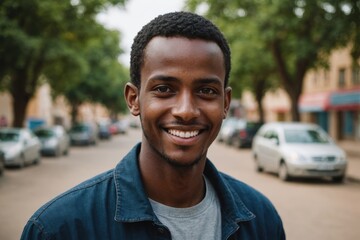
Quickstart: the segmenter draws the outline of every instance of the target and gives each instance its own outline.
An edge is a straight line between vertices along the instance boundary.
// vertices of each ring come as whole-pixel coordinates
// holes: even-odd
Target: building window
[[[324,69],[323,76],[324,76],[323,81],[323,86],[327,86],[331,84],[330,83],[329,70],[328,69]]]
[[[339,69],[339,75],[338,82],[338,86],[341,88],[345,87],[345,69],[343,68],[341,69]]]
[[[352,71],[352,81],[353,85],[360,85],[360,69],[359,65],[355,64],[357,65],[353,66]]]

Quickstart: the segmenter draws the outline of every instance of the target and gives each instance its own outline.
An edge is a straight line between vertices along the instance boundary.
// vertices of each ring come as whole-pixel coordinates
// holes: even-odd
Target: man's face
[[[223,53],[216,43],[202,40],[190,40],[186,38],[178,37],[167,38],[163,37],[155,37],[150,41],[145,50],[144,63],[141,69],[141,89],[134,91],[136,96],[130,109],[134,115],[140,115],[144,136],[142,144],[142,151],[146,151],[146,157],[162,158],[172,165],[184,167],[191,166],[206,157],[207,149],[216,137],[229,106],[231,92],[230,88],[224,88],[225,71]]]

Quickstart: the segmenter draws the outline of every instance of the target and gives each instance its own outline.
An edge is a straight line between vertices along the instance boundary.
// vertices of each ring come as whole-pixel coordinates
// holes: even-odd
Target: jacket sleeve
[[[48,236],[46,234],[42,226],[37,222],[33,220],[29,220],[25,226],[22,233],[20,240],[50,240],[52,239]]]
[[[279,219],[280,223],[278,225],[278,235],[280,240],[286,240],[285,230],[284,229],[282,221],[279,216]]]

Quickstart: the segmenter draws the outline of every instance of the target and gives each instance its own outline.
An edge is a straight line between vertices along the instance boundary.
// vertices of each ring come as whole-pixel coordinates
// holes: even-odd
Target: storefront
[[[331,111],[335,111],[335,113],[337,124],[337,135],[340,140],[346,139],[360,141],[360,89],[351,89],[353,90],[339,91],[333,92],[330,97],[329,108]]]
[[[351,90],[347,90],[331,92],[311,93],[307,93],[302,95],[299,102],[299,110],[302,117],[302,121],[317,123],[319,125],[331,135],[335,140],[349,140],[360,141],[360,89],[353,89]]]
[[[304,94],[300,97],[299,104],[299,110],[302,115],[302,120],[308,122],[312,122],[317,124],[321,126],[325,131],[329,131],[329,113],[328,113],[330,97],[330,93],[328,92],[320,92],[318,93],[310,93]]]

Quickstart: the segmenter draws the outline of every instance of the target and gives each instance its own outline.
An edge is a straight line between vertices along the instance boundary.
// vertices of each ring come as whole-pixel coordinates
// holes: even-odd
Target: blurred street
[[[287,239],[296,240],[306,239],[311,240],[335,240],[342,239],[347,240],[358,239],[360,232],[358,221],[360,217],[360,209],[358,205],[360,201],[360,159],[358,155],[353,153],[349,154],[349,163],[348,176],[343,184],[338,184],[323,180],[296,180],[288,182],[283,182],[274,175],[265,173],[255,173],[254,166],[250,149],[238,149],[215,142],[209,151],[209,157],[220,170],[247,183],[262,192],[273,202],[282,217],[287,235]],[[39,166],[31,166],[21,169],[6,169],[4,176],[0,177],[0,239],[9,240],[19,239],[24,225],[30,216],[42,205],[52,198],[73,186],[89,178],[114,167],[117,163],[130,149],[134,144],[140,140],[140,129],[130,129],[126,135],[116,135],[109,141],[100,141],[97,146],[83,147],[72,147],[69,156],[64,156],[59,158],[43,157]]]
[[[341,141],[337,144],[346,152],[348,159],[349,163],[348,167],[347,176],[349,180],[354,181],[359,181],[360,183],[360,147],[359,143],[352,141]]]

